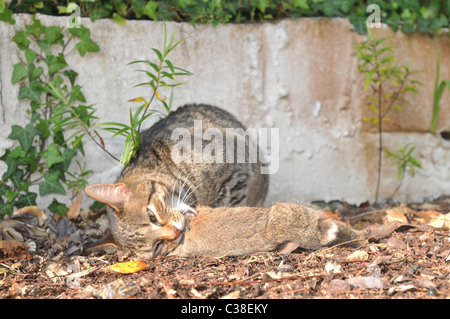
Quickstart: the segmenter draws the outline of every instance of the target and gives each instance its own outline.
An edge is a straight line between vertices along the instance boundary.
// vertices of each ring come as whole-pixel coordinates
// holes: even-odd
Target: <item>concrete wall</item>
[[[356,33],[346,19],[306,19],[286,20],[275,23],[214,26],[167,23],[169,34],[177,30],[177,39],[189,36],[168,58],[175,64],[195,73],[186,79],[186,84],[175,89],[174,106],[192,102],[213,104],[228,110],[250,127],[280,128],[280,168],[272,177],[267,202],[287,200],[344,200],[354,204],[374,199],[377,171],[377,131],[360,120],[369,114],[363,87],[364,76],[359,74],[353,46],[364,38]],[[415,95],[408,95],[409,104],[403,112],[390,115],[400,126],[390,126],[384,135],[386,147],[394,150],[399,143],[413,142],[416,146],[415,156],[424,164],[413,179],[409,175],[397,195],[396,200],[416,201],[450,193],[450,142],[427,132],[431,120],[436,58],[441,53],[441,79],[450,79],[450,38],[434,39],[420,34],[406,35],[385,29],[376,29],[377,34],[390,36],[400,63],[412,63],[413,69],[424,70],[415,77],[426,85]],[[150,92],[142,87],[132,87],[146,79],[142,73],[134,72],[139,66],[126,66],[128,62],[155,57],[150,48],[162,48],[162,23],[147,21],[127,21],[125,28],[108,20],[91,21],[82,18],[81,24],[90,28],[92,38],[101,46],[101,51],[80,58],[73,48],[68,58],[69,65],[80,74],[78,79],[89,104],[95,104],[98,109],[97,115],[104,121],[121,121],[127,117],[129,107],[136,105],[126,101],[139,96],[149,96]],[[0,23],[0,65],[1,75],[0,124],[0,154],[12,144],[7,138],[12,124],[25,123],[24,112],[29,103],[17,101],[19,85],[11,85],[11,74],[20,52],[11,40],[16,28],[24,25],[30,16],[16,14],[17,26]],[[88,141],[86,147],[88,167],[96,172],[88,178],[91,183],[114,181],[121,167]],[[396,169],[385,159],[382,174],[381,198],[390,196],[398,184]],[[450,93],[445,92],[441,102],[441,115],[438,122],[438,132],[450,128]],[[46,24],[66,25],[66,18],[38,16]],[[118,156],[121,152],[121,141],[106,139],[107,147]]]

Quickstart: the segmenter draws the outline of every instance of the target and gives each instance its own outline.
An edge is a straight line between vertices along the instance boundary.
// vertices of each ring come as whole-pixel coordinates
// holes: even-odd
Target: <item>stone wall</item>
[[[304,18],[295,20],[285,20],[274,23],[214,26],[179,23],[167,23],[169,35],[176,29],[178,38],[189,37],[168,57],[174,64],[191,71],[195,75],[185,78],[186,84],[174,90],[174,106],[190,103],[206,103],[216,105],[230,111],[249,127],[279,128],[280,163],[278,172],[272,175],[267,202],[293,200],[343,200],[356,204],[374,199],[377,173],[377,131],[362,120],[369,112],[365,98],[368,93],[363,90],[364,76],[358,73],[354,45],[365,37],[353,31],[352,25],[345,19]],[[424,164],[414,178],[408,175],[396,196],[397,200],[417,201],[450,193],[450,142],[428,132],[431,120],[436,58],[441,53],[441,79],[450,79],[450,38],[438,39],[418,34],[408,35],[383,28],[374,30],[376,34],[391,36],[390,41],[400,62],[422,71],[415,77],[425,84],[416,95],[407,96],[409,103],[404,112],[392,113],[392,118],[400,126],[389,126],[384,136],[387,149],[396,149],[399,143],[413,142],[416,146],[414,155]],[[78,79],[89,104],[95,104],[98,116],[104,121],[121,121],[128,116],[128,109],[137,105],[127,101],[133,98],[150,94],[144,87],[132,88],[146,77],[136,70],[138,66],[126,66],[130,61],[154,58],[153,48],[162,48],[163,23],[147,21],[127,21],[126,27],[107,20],[92,21],[82,18],[81,24],[91,29],[91,37],[102,47],[100,52],[88,53],[82,59],[73,48],[67,62],[79,75]],[[0,22],[0,68],[1,74],[0,124],[0,154],[13,144],[7,138],[12,124],[25,123],[24,112],[29,103],[17,100],[19,85],[11,85],[11,74],[20,52],[11,40],[16,28],[22,26],[29,19],[29,15],[16,15],[17,26]],[[88,141],[85,146],[88,168],[95,171],[88,180],[92,183],[114,181],[121,167]],[[383,162],[381,197],[389,197],[398,184],[396,168],[390,166],[388,160]],[[438,123],[438,132],[450,128],[450,92],[445,92],[441,102],[441,113]],[[38,16],[44,24],[66,25],[66,18],[42,16]],[[123,141],[106,139],[107,147],[119,156]]]

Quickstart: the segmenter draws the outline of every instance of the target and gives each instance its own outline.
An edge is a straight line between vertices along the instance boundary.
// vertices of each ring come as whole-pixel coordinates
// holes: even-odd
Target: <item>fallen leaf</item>
[[[416,287],[413,285],[400,285],[398,286],[389,288],[389,291],[388,291],[390,294],[394,292],[402,292],[413,289]]]
[[[407,246],[404,241],[399,238],[395,237],[390,237],[387,241],[386,243],[389,247],[397,249],[405,249]]]
[[[30,253],[28,252],[29,248],[25,243],[19,241],[13,240],[8,240],[6,241],[0,241],[0,261],[11,259],[23,259],[30,260],[32,257]]]
[[[358,250],[347,256],[346,261],[367,260],[368,258],[368,253],[364,251],[360,250]]]
[[[346,280],[350,285],[360,289],[365,289],[367,288],[372,289],[370,288],[380,289],[383,287],[383,283],[380,276],[360,276],[358,277],[351,278]]]
[[[339,265],[335,265],[330,262],[328,262],[325,266],[325,270],[327,273],[331,273],[332,272],[336,274],[342,273],[341,272],[341,266]]]
[[[132,262],[127,262],[117,263],[107,267],[116,272],[118,272],[124,274],[129,274],[137,272],[141,270],[144,270],[149,268],[150,266],[144,262],[142,261],[130,261]]]
[[[345,280],[338,279],[334,279],[330,281],[329,285],[329,289],[332,291],[337,291],[335,292],[342,291],[350,291],[351,289],[350,284]]]
[[[70,235],[76,232],[78,230],[77,229],[74,223],[68,219],[64,218],[65,219],[57,220],[48,225],[48,226],[52,232],[53,231],[59,238],[63,238],[68,235]]]
[[[34,214],[37,217],[38,221],[37,226],[42,226],[47,218],[47,215],[41,210],[36,206],[25,206],[27,207],[23,207],[15,211],[12,215],[12,217],[16,217],[19,215],[26,214],[24,213],[30,212]],[[29,222],[26,223],[28,224],[33,225]],[[25,222],[27,221],[22,221]]]
[[[386,213],[385,220],[386,218],[386,223],[395,222],[408,223],[408,220],[403,211],[398,207],[399,208],[388,209],[387,208]]]
[[[67,215],[66,215],[68,219],[73,219],[78,217],[80,213],[82,196],[79,194],[76,200],[72,203],[67,212]]]
[[[240,290],[236,290],[232,292],[225,295],[220,298],[221,299],[238,299],[240,296]]]
[[[438,228],[445,227],[449,227],[450,225],[450,213],[445,214],[441,214],[436,212],[430,212],[429,217],[427,224],[428,225]]]

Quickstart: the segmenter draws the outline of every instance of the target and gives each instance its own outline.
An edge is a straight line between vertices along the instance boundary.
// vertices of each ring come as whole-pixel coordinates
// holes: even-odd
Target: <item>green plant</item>
[[[436,126],[440,111],[440,101],[442,97],[444,91],[446,86],[450,91],[450,80],[445,80],[439,83],[440,79],[440,56],[438,56],[436,66],[436,75],[434,89],[433,105],[432,118],[430,126],[430,132],[434,134],[436,131]]]
[[[414,32],[437,34],[444,28],[449,26],[450,8],[450,2],[437,0],[281,0],[220,0],[206,1],[184,0],[147,1],[139,0],[107,0],[103,1],[81,0],[71,1],[79,6],[81,16],[89,17],[93,21],[102,18],[109,18],[118,23],[125,24],[127,19],[144,19],[216,24],[221,23],[240,23],[257,22],[285,18],[314,17],[348,17],[358,33],[366,33],[367,7],[372,4],[380,6],[381,21],[396,30],[400,30],[407,33]],[[12,12],[26,12],[31,13],[38,12],[49,15],[58,15],[67,12],[68,1],[12,0],[8,8],[3,10],[0,4],[0,18],[6,21],[12,18]],[[0,0],[1,5],[5,0]]]
[[[374,117],[365,117],[363,120],[377,126],[378,130],[378,173],[375,197],[375,201],[378,201],[378,197],[381,178],[382,157],[383,147],[383,123],[388,123],[395,124],[393,120],[386,116],[393,110],[403,111],[403,105],[407,103],[404,97],[405,93],[410,92],[417,93],[417,86],[423,83],[410,78],[415,72],[408,66],[397,64],[394,56],[389,54],[393,52],[393,47],[386,44],[387,38],[377,39],[369,30],[367,40],[359,43],[355,47],[357,58],[359,63],[358,68],[361,73],[366,74],[364,85],[365,90],[370,88],[374,95],[368,97],[370,110],[374,113]]]
[[[404,146],[399,146],[396,152],[391,152],[387,150],[384,150],[386,156],[393,159],[395,161],[391,164],[394,166],[397,166],[399,184],[391,196],[392,198],[400,188],[403,182],[405,175],[406,170],[408,169],[413,177],[415,176],[415,168],[419,168],[422,169],[422,165],[419,160],[412,156],[412,152],[415,150],[415,146],[411,143],[409,143]]]
[[[64,185],[76,195],[86,186],[85,176],[89,173],[84,164],[77,162],[78,172],[69,168],[76,154],[84,154],[82,138],[87,134],[93,134],[89,129],[95,110],[89,105],[84,105],[85,99],[80,85],[76,84],[77,73],[69,67],[66,61],[66,51],[70,42],[76,41],[75,48],[82,57],[87,52],[99,51],[98,45],[91,39],[89,30],[83,27],[68,30],[58,26],[46,26],[33,16],[31,23],[15,33],[13,40],[21,50],[20,62],[15,63],[11,80],[13,84],[20,84],[18,100],[29,100],[29,108],[26,112],[28,122],[25,126],[13,125],[8,138],[17,142],[15,148],[7,149],[0,159],[8,166],[2,177],[0,189],[0,216],[13,213],[13,209],[36,204],[37,194],[30,189],[33,185],[37,185],[40,196],[51,194],[66,194]],[[64,212],[60,205],[57,212]],[[48,208],[54,211],[55,205]]]
[[[174,43],[176,32],[174,32],[168,41],[166,25],[164,25],[163,51],[152,48],[157,57],[156,63],[151,61],[143,60],[130,62],[129,65],[143,63],[149,66],[150,70],[136,70],[144,73],[148,76],[149,81],[140,83],[135,86],[150,86],[151,90],[151,95],[148,100],[143,97],[137,97],[130,102],[143,102],[134,113],[130,109],[129,114],[130,124],[128,125],[122,123],[112,122],[101,123],[97,124],[104,130],[114,133],[114,136],[124,136],[126,139],[120,161],[121,165],[126,165],[136,153],[140,145],[141,141],[140,133],[141,125],[146,119],[159,111],[153,109],[149,110],[149,106],[151,105],[155,98],[161,102],[168,115],[171,111],[171,103],[173,95],[172,89],[177,86],[184,84],[176,81],[176,77],[192,74],[188,71],[175,66],[167,57],[172,50],[185,40],[184,38]],[[171,89],[169,103],[166,102],[166,98],[161,98],[160,90],[163,88]]]

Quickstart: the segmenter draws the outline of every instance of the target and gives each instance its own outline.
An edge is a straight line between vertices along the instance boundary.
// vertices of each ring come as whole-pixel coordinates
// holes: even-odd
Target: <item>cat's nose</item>
[[[184,224],[184,219],[181,219],[180,221],[173,223],[173,230],[175,239],[177,239],[182,233],[184,229],[185,223]]]
[[[182,230],[178,229],[177,227],[173,226],[174,238],[175,239],[176,239],[181,236]]]

